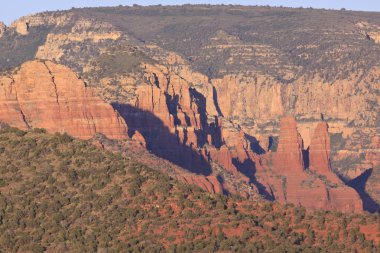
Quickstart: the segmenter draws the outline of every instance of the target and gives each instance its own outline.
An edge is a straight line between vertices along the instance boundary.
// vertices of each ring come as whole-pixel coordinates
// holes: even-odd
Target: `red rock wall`
[[[86,139],[93,137],[95,133],[104,133],[108,138],[119,139],[123,139],[127,138],[127,126],[123,119],[113,110],[112,106],[104,102],[94,94],[76,74],[66,67],[49,62],[32,61],[24,63],[16,73],[10,77],[0,77],[1,88],[0,93],[0,120],[14,126],[22,129],[31,128],[44,128],[49,132],[65,132],[77,138]]]

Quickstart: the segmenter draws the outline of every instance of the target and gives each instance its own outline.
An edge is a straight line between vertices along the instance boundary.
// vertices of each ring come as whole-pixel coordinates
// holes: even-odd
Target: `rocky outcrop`
[[[45,13],[40,13],[38,14],[25,16],[13,22],[10,26],[10,28],[17,28],[18,24],[28,23],[30,28],[31,27],[46,26],[51,26],[53,25],[57,27],[62,27],[68,24],[71,20],[73,15],[70,13],[62,11],[63,12]]]
[[[29,22],[25,21],[26,22],[21,21],[16,23],[16,29],[17,33],[19,33],[21,35],[28,35],[29,33]]]
[[[121,37],[121,33],[114,27],[107,23],[99,22],[89,19],[80,19],[72,26],[69,32],[61,33],[50,33],[47,35],[45,43],[39,47],[36,53],[35,57],[39,59],[52,60],[59,60],[65,53],[64,47],[72,43],[82,43],[85,41],[90,41],[95,44],[97,44],[105,40],[110,40],[115,41]]]
[[[368,170],[363,174],[370,174],[369,178],[366,178],[365,186],[364,184],[365,191],[374,202],[373,205],[377,208],[372,208],[380,213],[380,183],[379,185],[380,177],[380,136],[375,136],[371,139],[370,148],[365,157],[368,164]]]
[[[138,131],[135,131],[135,132],[132,137],[132,141],[133,140],[137,142],[142,146],[145,148],[146,148],[146,143],[145,139],[142,134]]]
[[[314,133],[309,150],[309,158],[310,170],[316,173],[321,174],[327,174],[331,173],[330,154],[330,138],[328,135],[328,125],[326,122],[322,122],[317,125]]]
[[[303,144],[302,139],[297,130],[297,123],[293,117],[285,117],[281,119],[280,136],[280,140],[278,146],[275,162],[275,168],[279,173],[283,174],[287,174],[302,173],[304,169],[304,163],[302,151],[303,149]]]
[[[380,135],[376,136],[373,136],[371,139],[370,146],[369,144],[370,149],[367,153],[366,156],[366,160],[368,161],[371,168],[375,169],[380,171]]]
[[[269,41],[271,33],[259,43],[255,33],[238,36],[223,28],[217,29],[211,37],[202,39],[202,48],[197,48],[197,36],[175,40],[165,32],[154,38],[156,30],[148,32],[152,37],[144,37],[145,31],[139,31],[130,25],[134,20],[120,24],[107,14],[97,19],[92,17],[104,11],[79,11],[74,11],[39,14],[22,18],[11,25],[10,29],[29,36],[16,36],[21,40],[32,39],[36,30],[47,37],[35,44],[32,57],[60,62],[79,72],[90,86],[95,87],[105,101],[112,103],[128,124],[131,142],[147,149],[155,155],[168,160],[187,171],[187,181],[202,182],[204,188],[211,191],[210,176],[218,178],[226,191],[252,197],[258,192],[268,199],[294,203],[312,208],[343,209],[351,192],[344,198],[339,189],[345,189],[341,181],[331,170],[340,171],[332,161],[337,157],[344,162],[353,158],[363,166],[351,175],[359,175],[367,169],[367,165],[377,164],[377,149],[366,145],[366,136],[374,136],[379,132],[377,107],[380,101],[378,96],[380,71],[377,65],[365,69],[365,73],[355,73],[345,67],[360,64],[348,62],[346,66],[340,66],[348,59],[342,58],[338,65],[330,64],[346,78],[327,78],[331,72],[318,69],[314,72],[302,65],[321,67],[330,62],[324,58],[315,62],[315,57],[329,57],[343,55],[339,47],[327,51],[314,44],[314,40],[304,42],[304,32],[298,41],[291,41],[289,45],[294,45],[292,52],[286,52]],[[102,105],[102,109],[93,109],[101,103],[92,101],[93,92],[87,87],[71,93],[47,89],[58,85],[59,76],[47,62],[48,73],[42,68],[37,71],[46,74],[24,83],[33,88],[27,90],[15,76],[1,77],[3,102],[0,106],[0,115],[12,124],[26,128],[44,125],[51,131],[66,131],[82,138],[87,138],[101,131],[114,138],[126,138],[126,127],[114,112]],[[326,126],[317,126],[322,114],[326,117],[333,140],[330,148]],[[31,98],[36,96],[35,85],[40,79],[47,84],[45,88],[38,90],[44,103]],[[84,87],[84,82],[70,74],[66,83],[77,83]],[[297,115],[298,126],[294,119],[288,117],[279,122],[283,115]],[[84,101],[90,106],[75,106],[73,101]],[[23,69],[18,72],[33,76],[36,72]],[[191,178],[192,173],[203,174],[201,179]],[[115,123],[103,123],[109,115]],[[182,52],[183,45],[190,45],[188,52]],[[165,47],[183,41],[178,47]],[[339,143],[335,140],[340,133],[342,137]],[[67,107],[75,108],[69,113],[65,111]],[[70,117],[76,119],[68,124]],[[354,193],[353,202],[358,203]],[[83,119],[89,120],[88,127]],[[88,117],[89,110],[94,117]],[[33,95],[28,98],[23,93]]]
[[[152,65],[146,64],[144,67],[144,78],[145,82],[137,86],[134,92],[134,101],[131,98],[129,106],[122,105],[114,107],[123,115],[132,130],[137,130],[144,136],[148,148],[155,152],[159,156],[164,157],[193,171],[206,172],[201,167],[205,165],[202,161],[206,162],[210,159],[220,159],[221,164],[228,164],[227,169],[237,172],[233,167],[231,159],[226,159],[218,153],[230,154],[228,148],[224,146],[223,151],[218,151],[223,143],[221,135],[220,123],[217,117],[210,125],[207,121],[205,102],[204,97],[194,89],[190,85],[187,81],[175,74],[169,72],[167,68],[159,65]],[[202,151],[206,144],[210,144],[209,148],[206,152]],[[214,148],[219,148],[216,155]]]
[[[206,176],[208,177],[189,175],[183,175],[185,176],[180,176],[178,179],[185,182],[189,184],[196,185],[207,191],[211,193],[214,193],[223,194],[223,190],[222,186],[218,180],[215,176]]]
[[[297,124],[294,118],[290,117],[286,117],[281,120],[280,137],[277,153],[273,154],[275,162],[271,169],[279,176],[271,175],[273,191],[276,199],[313,209],[325,209],[338,210],[346,212],[363,212],[363,204],[357,192],[353,189],[347,186],[332,172],[329,159],[330,147],[330,143],[328,133],[328,126],[326,122],[319,123],[316,128],[310,146],[309,154],[304,151],[301,138],[297,130]],[[310,169],[305,168],[304,160],[310,163]],[[279,177],[281,180],[275,179]]]
[[[44,128],[49,132],[65,132],[75,137],[83,139],[88,139],[97,133],[102,133],[110,138],[117,139],[124,139],[128,137],[127,132],[127,126],[122,118],[115,112],[111,106],[100,99],[94,93],[76,74],[66,67],[49,62],[30,61],[25,63],[11,76],[4,76],[0,77],[0,120],[9,124],[23,129],[30,128]]]

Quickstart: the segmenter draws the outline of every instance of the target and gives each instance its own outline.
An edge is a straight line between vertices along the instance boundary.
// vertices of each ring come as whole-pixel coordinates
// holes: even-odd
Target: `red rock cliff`
[[[6,122],[13,126],[23,129],[30,128],[44,128],[49,132],[65,132],[77,138],[86,139],[93,137],[95,133],[102,133],[108,137],[114,139],[123,139],[127,138],[127,126],[123,119],[113,110],[112,106],[104,102],[94,94],[78,76],[67,67],[49,62],[30,61],[25,63],[11,76],[4,76],[0,77],[0,121]]]

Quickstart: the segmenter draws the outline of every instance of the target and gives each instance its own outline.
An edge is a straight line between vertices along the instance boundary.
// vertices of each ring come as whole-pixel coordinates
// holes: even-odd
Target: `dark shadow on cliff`
[[[309,151],[309,146],[306,150],[302,150],[302,151],[304,166],[305,169],[309,169],[310,164]]]
[[[269,136],[269,140],[268,151],[276,152],[278,147],[279,137],[277,136]]]
[[[223,115],[219,106],[218,99],[218,97],[217,92],[215,87],[213,85],[213,99],[215,107],[219,116],[223,116]]]
[[[179,142],[177,135],[175,133],[171,133],[161,120],[149,111],[145,111],[126,104],[118,104],[114,103],[112,105],[124,119],[128,126],[130,137],[137,130],[142,134],[145,139],[147,145],[147,149],[157,156],[165,159],[191,172],[204,175],[206,176],[211,174],[211,167],[208,161],[200,154],[195,150]],[[185,142],[187,138],[185,135]]]
[[[225,183],[225,181],[223,177],[219,175],[218,174],[217,179],[222,186],[224,185]],[[223,193],[223,194],[227,196],[231,195],[231,194],[228,190],[223,187],[222,187]]]
[[[362,200],[363,204],[363,208],[364,210],[372,213],[376,212],[380,212],[380,206],[376,201],[372,199],[370,195],[366,192],[365,187],[368,180],[371,175],[372,175],[373,169],[368,169],[362,174],[358,177],[348,182],[347,185],[348,185],[356,190],[360,196]]]
[[[198,108],[198,112],[200,116],[200,123],[202,127],[202,130],[196,131],[198,142],[198,147],[203,147],[207,140],[207,134],[210,134],[212,140],[210,144],[219,149],[224,143],[222,138],[221,127],[219,123],[218,117],[214,116],[214,122],[208,123],[206,112],[206,99],[203,94],[202,94],[195,89],[190,87],[189,91],[192,99],[196,104]]]
[[[259,141],[254,137],[250,135],[245,133],[245,138],[249,141],[251,150],[257,154],[261,155],[266,153],[265,149],[262,148]]]
[[[256,171],[256,167],[254,162],[252,160],[248,159],[241,163],[238,159],[234,158],[232,161],[233,165],[237,168],[239,172],[243,174],[249,178],[251,184],[255,185],[259,192],[259,194],[263,196],[266,200],[273,201],[275,200],[274,196],[266,190],[265,186],[258,182],[255,176]]]

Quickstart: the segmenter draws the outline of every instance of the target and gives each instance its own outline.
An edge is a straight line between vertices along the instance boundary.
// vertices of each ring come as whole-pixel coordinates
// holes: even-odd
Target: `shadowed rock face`
[[[172,79],[170,87],[166,79],[154,80],[154,85],[147,84],[138,90],[138,102],[135,107],[127,105],[113,105],[131,125],[130,133],[131,141],[143,148],[147,148],[156,155],[172,162],[187,170],[176,169],[175,178],[188,183],[195,184],[212,193],[239,192],[231,183],[222,185],[219,181],[216,174],[212,174],[210,163],[211,157],[227,164],[226,168],[238,173],[232,164],[232,159],[228,148],[224,146],[220,152],[211,146],[206,150],[199,149],[207,142],[207,132],[211,143],[221,143],[220,134],[214,132],[221,131],[218,121],[208,130],[208,126],[201,115],[204,111],[200,113],[195,98],[190,89],[182,84],[180,80]],[[39,128],[44,128],[49,132],[65,132],[77,138],[88,139],[99,133],[111,139],[129,139],[127,125],[122,117],[108,104],[96,96],[91,88],[87,87],[86,83],[67,67],[49,62],[32,61],[25,63],[11,75],[0,76],[0,121],[22,129]],[[161,83],[166,89],[158,88]],[[106,146],[98,142],[101,147]]]
[[[226,171],[232,173],[232,185],[237,184],[239,178],[246,178],[244,184],[254,186],[257,190],[253,195],[261,194],[267,199],[304,206],[313,209],[320,209],[338,210],[346,212],[361,212],[363,208],[359,195],[351,188],[345,186],[331,170],[329,163],[329,140],[326,123],[322,122],[317,126],[310,148],[311,156],[310,165],[314,168],[320,168],[312,172],[305,169],[303,141],[297,130],[297,121],[292,117],[285,117],[281,120],[280,141],[272,163],[265,163],[265,157],[254,153],[244,132],[225,125],[218,116],[211,124],[203,118],[207,113],[207,106],[201,104],[202,99],[195,99],[187,82],[174,74],[149,66],[145,68],[149,82],[137,87],[135,106],[121,105],[113,105],[127,121],[131,130],[141,132],[147,142],[147,146],[153,153],[170,161],[192,172],[202,173],[207,176],[215,174],[215,168],[207,167],[207,163],[217,163]],[[196,179],[205,189],[214,192],[210,187],[205,187],[206,182],[212,182],[207,178]],[[184,177],[186,182],[194,182],[194,178]],[[241,191],[241,195],[251,197],[247,192]],[[232,187],[232,192],[236,194],[236,188]]]
[[[128,137],[127,132],[127,126],[122,118],[113,110],[112,106],[106,103],[96,96],[90,88],[73,72],[69,68],[49,62],[30,61],[25,63],[11,76],[4,76],[0,77],[0,120],[22,129],[33,128],[44,128],[50,132],[65,132],[77,138],[86,139],[93,137],[95,133],[102,133],[110,138],[117,139],[124,139]]]

